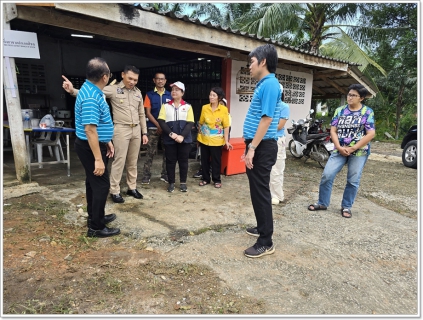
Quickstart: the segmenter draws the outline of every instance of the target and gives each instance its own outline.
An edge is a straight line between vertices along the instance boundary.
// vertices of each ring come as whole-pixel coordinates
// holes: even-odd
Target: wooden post
[[[230,113],[231,88],[231,77],[232,59],[228,57],[229,58],[222,59],[222,80],[221,78],[222,87],[226,95],[227,103],[227,107]]]
[[[25,141],[20,101],[16,73],[15,62],[14,58],[4,57],[3,59],[4,91],[8,115],[10,134],[12,144],[17,180],[22,183],[30,183],[31,179],[30,164]],[[4,19],[3,30],[10,30],[10,23]]]

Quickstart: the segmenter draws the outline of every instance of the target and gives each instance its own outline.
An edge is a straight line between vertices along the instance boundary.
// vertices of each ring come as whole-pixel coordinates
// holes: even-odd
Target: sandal
[[[215,188],[221,188],[222,184],[220,183],[216,183],[214,184]]]
[[[341,211],[341,216],[345,218],[350,218],[352,217],[352,213],[350,209],[346,208],[342,208]],[[347,214],[349,215],[344,215]]]
[[[199,186],[204,186],[209,184],[209,182],[202,180],[201,182],[200,180]]]
[[[327,207],[323,205],[321,205],[317,203],[313,204],[312,204],[308,206],[308,210],[311,211],[323,210],[327,210]],[[312,207],[314,208],[311,208]]]

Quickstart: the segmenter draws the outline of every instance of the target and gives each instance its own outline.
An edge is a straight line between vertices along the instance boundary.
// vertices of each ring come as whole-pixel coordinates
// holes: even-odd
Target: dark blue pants
[[[106,226],[103,222],[105,214],[105,206],[110,186],[109,174],[107,169],[108,159],[106,156],[107,150],[106,144],[100,142],[100,147],[102,159],[106,167],[103,176],[97,176],[93,173],[95,168],[94,164],[95,160],[93,153],[87,141],[76,138],[75,143],[75,150],[85,170],[86,176],[86,191],[87,209],[88,215],[91,220],[91,228],[95,230],[101,230]]]
[[[270,188],[269,186],[270,180],[270,175],[272,167],[276,162],[278,149],[276,140],[262,140],[256,149],[253,160],[253,169],[246,168],[246,172],[249,180],[250,194],[255,215],[257,223],[257,229],[260,235],[257,241],[258,245],[271,246],[272,244],[273,226],[273,219]],[[246,141],[247,145],[251,141]],[[248,148],[246,150],[247,153]]]

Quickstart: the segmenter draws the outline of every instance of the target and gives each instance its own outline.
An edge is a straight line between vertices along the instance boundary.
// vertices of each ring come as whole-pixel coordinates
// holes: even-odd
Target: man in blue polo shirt
[[[274,253],[275,247],[272,240],[273,230],[273,221],[271,195],[269,186],[271,170],[276,161],[278,148],[277,143],[277,133],[281,104],[277,103],[281,100],[282,92],[278,81],[275,76],[278,59],[276,48],[272,45],[267,44],[254,49],[249,55],[249,67],[251,76],[258,81],[243,125],[243,135],[246,145],[245,157],[246,171],[249,181],[251,199],[257,223],[257,227],[247,228],[246,232],[250,235],[258,237],[257,242],[251,247],[244,251],[244,255],[251,258],[256,258]]]
[[[120,229],[116,228],[107,228],[106,224],[116,219],[116,214],[105,215],[105,206],[110,186],[109,174],[107,168],[108,158],[113,157],[114,152],[114,148],[111,142],[114,129],[109,108],[102,91],[107,84],[110,78],[110,70],[105,60],[97,57],[90,60],[87,65],[86,72],[87,79],[79,91],[75,104],[75,121],[76,131],[75,150],[85,170],[86,176],[86,192],[88,219],[87,224],[88,227],[87,236],[92,237],[107,237],[116,235],[120,233]]]

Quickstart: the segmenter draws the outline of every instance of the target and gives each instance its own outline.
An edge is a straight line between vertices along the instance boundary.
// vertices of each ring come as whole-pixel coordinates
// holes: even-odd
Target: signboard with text
[[[3,57],[23,58],[27,58],[40,59],[39,47],[38,46],[37,34],[32,32],[26,32],[10,30],[3,30]]]

